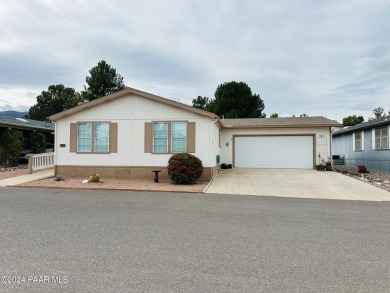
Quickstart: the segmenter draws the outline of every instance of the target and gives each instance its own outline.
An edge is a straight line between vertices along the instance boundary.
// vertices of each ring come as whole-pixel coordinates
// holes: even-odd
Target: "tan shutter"
[[[195,153],[195,148],[196,140],[195,142],[196,127],[196,123],[194,122],[188,122],[187,125],[187,152],[190,153]]]
[[[146,122],[145,125],[145,133],[144,148],[144,152],[147,153],[152,153],[152,144],[153,146],[152,139],[152,123],[150,122]]]
[[[117,153],[118,137],[118,123],[110,123],[109,136],[109,148],[110,148],[109,152],[112,153]]]
[[[70,134],[69,151],[72,152],[77,152],[77,123],[70,123]]]

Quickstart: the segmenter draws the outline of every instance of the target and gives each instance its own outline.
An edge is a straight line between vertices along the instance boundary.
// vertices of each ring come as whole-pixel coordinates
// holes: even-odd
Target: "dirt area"
[[[208,182],[200,182],[189,185],[178,185],[166,180],[162,180],[158,183],[155,183],[151,180],[135,180],[103,179],[97,183],[82,183],[80,178],[67,178],[63,181],[56,181],[54,177],[46,179],[30,182],[17,185],[17,186],[28,187],[42,187],[53,188],[76,189],[97,189],[120,190],[128,190],[151,191],[180,192],[202,193],[208,184]]]
[[[367,169],[367,173],[358,173],[358,167],[354,166],[342,166],[336,165],[338,166],[333,166],[333,170],[337,172],[343,173],[345,175],[350,176],[356,179],[361,181],[372,185],[390,192],[390,173],[388,172],[380,171],[371,169]]]
[[[27,166],[26,164],[22,164],[15,167],[0,167],[0,180],[10,178],[27,174]]]

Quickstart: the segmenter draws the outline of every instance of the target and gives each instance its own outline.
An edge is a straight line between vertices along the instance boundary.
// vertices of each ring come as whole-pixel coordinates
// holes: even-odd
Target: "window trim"
[[[166,121],[153,121],[152,124],[152,153],[155,154],[165,154],[169,153],[169,138],[170,122]],[[154,129],[154,125],[158,123],[162,123],[167,124],[167,136],[166,138],[167,152],[155,152],[155,142]]]
[[[110,153],[110,122],[94,122],[93,125],[93,139],[94,139],[93,143],[94,149],[93,148],[93,153]],[[104,152],[100,151],[96,151],[96,138],[97,140],[96,133],[96,124],[107,124],[108,128],[107,145],[107,151]]]
[[[383,125],[385,126],[376,127],[372,129],[372,139],[373,149],[376,150],[380,151],[381,150],[389,150],[389,126],[387,125]],[[385,136],[386,138],[386,142],[387,146],[385,147],[383,147],[383,140]],[[386,136],[383,135],[384,132],[386,132]],[[379,146],[377,146],[377,140],[379,144]],[[377,131],[378,133],[380,135],[377,135]]]
[[[171,123],[170,121],[171,138],[170,136],[171,142],[170,146],[171,146],[170,150],[172,154],[187,152],[187,141],[188,125],[187,121],[172,121]],[[184,151],[174,152],[173,149],[173,138],[174,140],[173,133],[173,125],[174,123],[178,123],[185,124],[185,132],[186,130],[185,139],[185,147]]]
[[[352,148],[353,146],[353,151],[358,152],[364,151],[364,131],[353,132],[353,143]],[[360,134],[360,140],[357,140],[356,138],[356,134]],[[359,147],[360,148],[356,148],[356,142],[360,142]]]
[[[76,124],[76,131],[77,129],[76,136],[76,154],[109,154],[111,153],[110,148],[110,140],[111,122],[109,121],[77,121]],[[81,152],[79,151],[78,134],[78,125],[83,123],[87,123],[92,124],[91,146],[91,151],[89,152]],[[108,124],[108,151],[106,152],[96,152],[95,149],[95,125],[99,123],[104,123]]]
[[[151,153],[154,154],[159,155],[174,154],[181,153],[179,152],[173,152],[172,149],[172,123],[186,123],[186,144],[185,142],[186,149],[185,153],[186,152],[188,151],[188,145],[187,147],[188,141],[188,127],[189,121],[187,120],[176,120],[172,121],[172,120],[167,121],[161,120],[157,120],[159,121],[151,121],[152,127],[152,149]],[[167,140],[168,138],[167,148],[167,152],[155,152],[154,149],[154,138],[153,125],[156,123],[167,123],[168,125],[168,135]]]
[[[76,131],[77,129],[76,136],[76,153],[87,154],[92,152],[93,148],[93,123],[91,122],[77,122]],[[82,124],[90,124],[91,130],[91,136],[87,138],[89,139],[90,139],[90,151],[79,151],[79,138],[80,140],[79,133],[79,125],[81,125]],[[85,137],[81,137],[84,139],[86,139]]]

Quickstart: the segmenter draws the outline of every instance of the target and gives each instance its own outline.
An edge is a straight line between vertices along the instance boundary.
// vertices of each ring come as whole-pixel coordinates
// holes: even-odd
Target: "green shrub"
[[[90,175],[89,178],[89,182],[99,182],[100,180],[100,175],[98,174],[92,174],[94,175]]]
[[[47,139],[45,135],[43,133],[39,132],[32,132],[30,136],[30,142],[33,153],[42,153],[46,152]]]
[[[5,129],[0,135],[0,143],[3,149],[3,158],[4,160],[3,165],[7,167],[11,167],[16,166],[19,162],[21,153],[23,149],[24,140],[22,131],[13,129]]]
[[[55,179],[55,181],[65,181],[65,178],[60,176],[57,176]]]
[[[189,184],[194,182],[201,176],[203,172],[203,168],[202,161],[195,156],[187,153],[180,153],[172,155],[168,162],[168,175],[172,181],[178,184]]]

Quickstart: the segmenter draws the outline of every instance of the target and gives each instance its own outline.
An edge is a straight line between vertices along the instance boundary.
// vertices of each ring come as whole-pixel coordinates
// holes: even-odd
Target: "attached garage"
[[[314,135],[274,135],[260,136],[252,135],[250,136],[234,136],[234,167],[239,168],[273,168],[280,169],[284,168],[303,169],[313,169],[315,164],[314,143]]]

